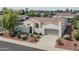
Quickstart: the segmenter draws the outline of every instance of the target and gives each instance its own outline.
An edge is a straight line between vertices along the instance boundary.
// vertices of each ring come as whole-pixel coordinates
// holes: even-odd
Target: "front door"
[[[30,34],[32,34],[32,27],[29,27],[30,31]]]

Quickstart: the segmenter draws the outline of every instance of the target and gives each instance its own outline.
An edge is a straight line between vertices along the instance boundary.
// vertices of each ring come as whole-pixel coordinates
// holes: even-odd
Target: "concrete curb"
[[[3,41],[12,43],[25,46],[36,48],[44,50],[53,51],[66,51],[63,49],[56,48],[54,47],[53,49],[48,47],[49,48],[47,48],[43,46],[41,46],[37,43],[33,43],[25,42],[17,40],[10,39],[2,37],[0,37],[0,40]]]

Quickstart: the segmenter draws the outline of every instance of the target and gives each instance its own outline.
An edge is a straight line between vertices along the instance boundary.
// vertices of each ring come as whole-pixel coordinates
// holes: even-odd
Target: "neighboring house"
[[[77,16],[79,16],[79,13],[74,14]]]
[[[27,28],[25,28],[25,25],[24,27],[23,22],[29,19],[29,16],[23,15],[19,15],[19,21],[17,27],[16,27],[18,31],[23,32],[21,33],[26,33],[27,32]]]
[[[21,33],[25,33],[29,34],[28,31],[30,30],[23,25],[19,25],[18,27],[17,25],[17,30],[21,32]]]
[[[19,20],[18,25],[23,25],[23,21],[30,19],[29,18],[29,16],[23,15],[19,15],[18,18],[19,16]]]
[[[29,29],[25,29],[29,32],[28,33],[38,32],[36,33],[42,33],[44,35],[52,35],[60,37],[62,37],[62,33],[63,34],[67,24],[67,19],[63,18],[55,17],[49,18],[51,17],[31,17],[29,20],[25,21],[24,22],[25,27]]]
[[[19,15],[19,20],[20,22],[23,21],[27,20],[29,17],[30,16],[23,15]]]
[[[72,14],[68,12],[66,13],[58,13],[53,17],[63,17],[68,19],[69,18],[74,18],[75,16],[75,14]]]

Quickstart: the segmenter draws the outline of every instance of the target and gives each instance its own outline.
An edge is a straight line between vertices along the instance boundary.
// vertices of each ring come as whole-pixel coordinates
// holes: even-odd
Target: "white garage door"
[[[58,30],[49,29],[45,29],[45,35],[51,35],[58,36]]]

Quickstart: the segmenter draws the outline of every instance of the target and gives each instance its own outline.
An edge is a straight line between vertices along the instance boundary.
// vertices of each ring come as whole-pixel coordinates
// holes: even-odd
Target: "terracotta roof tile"
[[[52,23],[53,24],[58,25],[58,24],[60,21],[63,25],[65,18],[53,17],[52,18],[48,17],[31,17],[30,20],[34,22],[38,22],[44,24],[48,24]]]
[[[60,13],[56,14],[56,16],[74,16],[74,14],[68,13]]]

